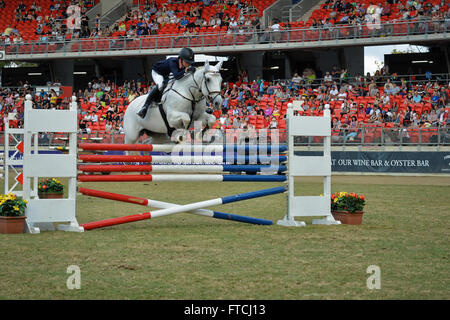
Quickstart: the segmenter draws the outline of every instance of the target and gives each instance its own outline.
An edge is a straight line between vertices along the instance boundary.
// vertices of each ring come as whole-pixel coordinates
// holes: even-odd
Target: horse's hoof
[[[212,144],[214,143],[216,139],[215,136],[212,136],[209,140],[209,141],[204,140],[203,143],[206,144]]]
[[[175,140],[176,145],[177,144],[181,144],[184,143],[184,140],[182,136],[178,136]]]

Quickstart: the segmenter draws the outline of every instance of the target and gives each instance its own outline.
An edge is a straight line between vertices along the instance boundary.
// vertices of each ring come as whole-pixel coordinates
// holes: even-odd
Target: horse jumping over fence
[[[138,97],[130,103],[124,115],[123,126],[125,134],[125,144],[135,144],[143,133],[147,133],[151,138],[151,143],[169,143],[173,132],[178,129],[188,129],[193,126],[194,121],[202,121],[202,126],[212,128],[216,121],[215,116],[206,112],[208,99],[211,106],[215,108],[221,108],[223,101],[221,94],[221,88],[222,78],[220,74],[220,69],[222,65],[222,61],[213,66],[206,61],[204,66],[197,68],[195,72],[186,74],[183,78],[169,83],[164,91],[161,102],[158,107],[152,106],[148,111],[144,119],[140,118],[137,113],[145,102],[146,95]]]

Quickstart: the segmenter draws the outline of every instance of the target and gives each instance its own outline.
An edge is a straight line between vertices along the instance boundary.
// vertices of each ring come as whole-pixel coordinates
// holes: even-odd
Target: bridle
[[[218,96],[221,96],[221,92],[220,90],[216,91],[211,91],[206,80],[207,80],[206,75],[208,73],[216,75],[218,74],[220,75],[219,71],[207,71],[206,73],[205,71],[203,78],[203,82],[205,86],[208,93],[207,93],[206,97],[207,97],[210,104],[214,104],[213,103]],[[214,95],[213,97],[211,96]],[[194,80],[195,82],[195,79]]]

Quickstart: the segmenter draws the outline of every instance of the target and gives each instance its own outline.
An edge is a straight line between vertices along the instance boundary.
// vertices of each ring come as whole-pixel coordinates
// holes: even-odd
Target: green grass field
[[[332,176],[332,191],[346,191],[364,194],[367,200],[362,226],[316,226],[310,224],[312,218],[306,219],[307,227],[289,228],[278,226],[258,226],[197,216],[185,213],[80,233],[46,232],[36,235],[0,235],[0,299],[244,299],[450,299],[449,260],[450,177]],[[182,204],[277,186],[271,183],[140,183],[104,184],[84,183],[84,187],[138,196]],[[149,211],[144,207],[83,196],[79,196],[77,212],[79,223]],[[270,219],[276,221],[284,216],[286,208],[286,194],[281,194],[212,208],[219,211]],[[299,193],[321,194],[321,181],[311,178],[296,181]],[[81,272],[81,290],[68,290],[66,283],[68,278],[67,267],[77,265]],[[381,288],[369,290],[366,283],[371,274],[367,273],[367,268],[372,265],[379,266]]]

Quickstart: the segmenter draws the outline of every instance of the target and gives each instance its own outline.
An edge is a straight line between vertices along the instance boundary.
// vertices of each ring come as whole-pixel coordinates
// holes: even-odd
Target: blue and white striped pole
[[[209,154],[201,153],[187,153],[173,154],[173,152],[170,156],[172,163],[182,163],[202,164],[200,163],[209,164],[220,164],[224,163],[229,164],[272,164],[276,165],[287,161],[287,156],[283,155],[242,155],[234,153],[213,153]],[[164,159],[164,156],[154,156],[155,161],[152,163],[158,163],[159,161]]]
[[[287,145],[266,145],[262,144],[260,145],[225,145],[223,148],[223,152],[231,152],[229,151],[238,152],[259,152],[264,151],[268,153],[277,152],[286,152],[287,150]]]
[[[165,175],[78,175],[78,182],[151,182],[149,181],[158,182],[283,182],[287,180],[286,175],[225,175],[203,174],[174,174],[172,175],[169,174]]]
[[[167,164],[268,164],[277,165],[280,163],[287,161],[287,156],[256,156],[238,155],[234,153],[230,155],[226,154],[218,155],[183,155],[179,156],[175,155],[136,156],[126,155],[79,155],[79,160],[88,163],[125,162],[135,162]]]
[[[108,164],[102,165],[86,165],[80,164],[77,169],[82,172],[143,172],[166,173],[211,173],[234,172],[238,172],[255,173],[259,172],[272,173],[284,173],[287,169],[287,165],[181,165],[166,165],[160,164],[138,165],[128,165],[124,164],[118,165],[112,165]]]

